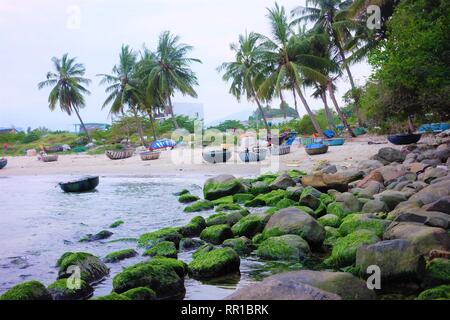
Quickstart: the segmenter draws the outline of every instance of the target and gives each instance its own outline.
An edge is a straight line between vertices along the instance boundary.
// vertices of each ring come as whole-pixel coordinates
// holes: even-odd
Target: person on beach
[[[9,148],[9,147],[8,143],[5,143],[3,147],[4,148],[4,152],[7,153]]]

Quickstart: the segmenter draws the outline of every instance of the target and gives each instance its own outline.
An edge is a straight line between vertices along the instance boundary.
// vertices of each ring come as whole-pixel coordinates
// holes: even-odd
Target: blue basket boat
[[[310,144],[306,146],[305,147],[305,151],[310,155],[314,155],[323,154],[327,152],[328,150],[328,145],[326,145],[319,143],[313,143],[315,144]]]
[[[174,140],[170,139],[160,139],[162,140],[157,140],[151,143],[149,147],[151,151],[152,150],[156,150],[169,148],[173,148],[176,146],[176,142]]]
[[[323,144],[330,146],[340,146],[344,144],[345,143],[345,139],[343,138],[335,138],[331,139],[325,139],[323,142]]]
[[[390,142],[395,145],[406,145],[416,143],[419,141],[422,135],[423,134],[398,134],[396,135],[391,135],[387,137],[389,141]]]
[[[323,139],[324,138],[317,138],[307,137],[304,137],[300,138],[300,141],[303,146],[306,146],[311,144],[315,144],[322,143]]]
[[[1,158],[0,161],[0,169],[3,169],[7,164],[7,159],[5,158]]]

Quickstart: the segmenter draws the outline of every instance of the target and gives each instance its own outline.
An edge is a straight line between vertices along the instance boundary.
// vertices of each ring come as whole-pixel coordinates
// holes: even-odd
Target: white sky
[[[237,41],[239,33],[254,31],[269,34],[265,8],[273,6],[274,0],[69,0],[0,0],[0,126],[32,127],[45,126],[52,129],[72,129],[71,125],[78,122],[75,116],[70,117],[58,110],[50,113],[47,102],[48,88],[38,92],[37,83],[45,79],[46,72],[51,70],[51,57],[58,57],[67,52],[86,65],[86,77],[94,80],[88,89],[93,93],[86,98],[87,106],[81,112],[84,122],[109,122],[107,110],[100,110],[105,98],[104,88],[98,85],[99,80],[95,75],[99,73],[110,73],[113,65],[117,63],[120,48],[123,43],[139,50],[145,42],[150,49],[154,48],[159,35],[165,29],[181,36],[182,42],[195,46],[192,56],[202,60],[204,64],[192,66],[198,76],[200,85],[197,90],[199,96],[197,101],[205,106],[205,120],[209,122],[243,110],[253,110],[255,106],[245,101],[238,103],[228,92],[228,87],[216,70],[221,63],[232,59],[229,43]],[[370,73],[370,67],[366,64],[351,66],[357,82],[362,84]],[[73,5],[80,9],[80,28],[67,28],[70,21],[70,12]],[[279,3],[289,11],[297,5],[304,5],[304,0],[280,0]],[[349,89],[348,81],[341,81],[338,85],[338,97]],[[311,108],[316,109],[321,107],[320,101],[309,98]],[[177,96],[174,102],[192,102],[192,98]],[[278,107],[280,102],[274,101],[271,106]],[[285,96],[289,99],[291,95],[286,92]],[[305,112],[300,105],[301,114]]]

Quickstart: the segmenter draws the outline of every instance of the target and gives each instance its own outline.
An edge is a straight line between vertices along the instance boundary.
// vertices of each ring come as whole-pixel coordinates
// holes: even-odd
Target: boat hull
[[[0,169],[3,169],[7,164],[7,159],[0,159]]]
[[[306,146],[305,149],[308,155],[317,155],[326,153],[328,150],[328,145],[323,145],[320,147],[310,147]]]
[[[144,152],[140,153],[140,156],[141,160],[146,161],[159,159],[161,153],[157,151],[152,151],[150,152]]]
[[[81,178],[73,181],[65,182],[60,182],[59,185],[64,192],[70,193],[74,193],[85,192],[93,190],[98,186],[99,182],[99,177],[97,176],[89,176],[87,177]]]
[[[323,144],[330,146],[340,146],[344,144],[345,143],[345,139],[341,138],[334,138],[330,139],[325,139],[323,142]]]
[[[227,150],[223,151],[224,150],[214,150],[212,151],[206,151],[202,153],[203,159],[208,162],[213,164],[220,163],[224,163],[228,162],[231,158],[232,154],[231,151]]]
[[[396,135],[392,135],[388,136],[388,141],[395,145],[406,145],[416,143],[419,141],[422,135],[423,134],[400,134]]]
[[[281,145],[279,146],[274,146],[271,150],[272,155],[282,155],[289,154],[290,152],[290,146],[288,145]]]
[[[169,148],[173,148],[176,146],[176,142],[174,140],[168,139],[161,139],[163,140],[158,140],[151,143],[149,147],[151,151],[152,150],[159,150]]]
[[[300,138],[300,141],[303,146],[304,146],[315,143],[322,143],[323,139],[324,138],[307,138],[304,137]]]
[[[112,160],[117,160],[129,158],[134,154],[134,150],[115,151],[112,151],[110,150],[105,153],[108,158]]]
[[[267,155],[267,151],[265,149],[261,149],[258,151],[248,151],[240,152],[239,155],[241,161],[246,162],[257,162],[265,160],[265,159]]]

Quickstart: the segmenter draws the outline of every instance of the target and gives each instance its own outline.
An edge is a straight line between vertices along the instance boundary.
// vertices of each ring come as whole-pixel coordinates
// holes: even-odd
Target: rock
[[[41,283],[37,281],[28,281],[16,285],[10,289],[0,296],[0,300],[52,300],[52,296],[45,286]]]
[[[400,192],[401,191],[390,190],[386,190],[381,193],[375,196],[375,199],[379,199],[378,200],[383,202],[388,206],[389,210],[393,210],[400,202],[403,202],[407,200],[407,198],[404,193]]]
[[[174,193],[173,194],[173,195],[178,196],[184,195],[185,194],[189,194],[190,192],[190,191],[186,189],[182,189],[181,191]]]
[[[416,246],[420,254],[427,255],[432,250],[442,250],[446,251],[450,250],[450,236],[447,231],[441,228],[429,227],[419,223],[401,222],[392,222],[386,230],[383,236],[384,240],[403,239],[410,240],[412,244]]]
[[[391,147],[380,148],[377,154],[373,159],[378,160],[383,163],[388,163],[397,162],[402,163],[405,159],[405,154],[398,150]]]
[[[352,213],[361,211],[362,205],[356,196],[351,193],[347,192],[335,196],[336,201],[341,203],[343,208],[346,213]]]
[[[221,198],[225,196],[233,195],[242,191],[244,188],[240,181],[233,176],[224,174],[225,175],[221,175],[207,179],[203,187],[204,197],[207,200],[215,200]]]
[[[109,231],[105,230],[103,230],[94,235],[90,234],[88,234],[82,238],[81,237],[80,242],[89,242],[101,240],[109,238],[113,233]]]
[[[450,215],[442,212],[427,211],[421,208],[411,208],[408,210],[403,210],[403,212],[398,214],[394,220],[394,221],[399,222],[411,222],[422,223],[429,226],[433,227],[437,227],[445,229],[450,229]]]
[[[199,200],[190,205],[185,207],[184,210],[184,212],[189,212],[187,213],[194,212],[198,212],[203,211],[210,210],[214,208],[214,204],[210,201],[206,200]]]
[[[251,253],[253,250],[253,244],[251,240],[246,237],[243,236],[238,238],[228,239],[223,242],[223,246],[225,247],[229,247],[236,251],[239,255],[245,255]]]
[[[390,165],[377,169],[377,171],[382,175],[384,183],[385,186],[389,185],[392,181],[394,181],[400,177],[401,177],[405,175],[407,171],[406,170],[403,166],[399,165]]]
[[[206,228],[206,223],[205,219],[201,216],[197,216],[193,218],[192,218],[188,224],[180,228],[178,231],[182,236],[187,237],[196,237],[200,235],[201,231],[205,228]]]
[[[233,203],[224,203],[219,205],[215,208],[216,213],[217,212],[232,211],[240,211],[242,215],[246,215],[249,213],[247,209],[243,209],[239,204]]]
[[[198,196],[193,195],[189,193],[185,194],[184,194],[179,197],[178,200],[181,203],[189,203],[197,201],[200,199]]]
[[[450,284],[450,260],[441,258],[437,258],[428,262],[426,266],[425,277],[423,283],[424,287],[431,287],[440,285],[445,284]]]
[[[53,300],[86,300],[92,296],[94,290],[89,284],[82,280],[81,279],[79,288],[76,288],[72,282],[67,279],[60,279],[51,284],[48,288],[48,290],[52,296]]]
[[[437,211],[445,213],[449,215],[450,215],[450,196],[446,196],[448,197],[444,197],[436,201],[426,205],[422,207],[424,210],[429,211]]]
[[[365,171],[370,172],[376,169],[384,166],[385,165],[381,162],[377,160],[362,160],[357,163],[357,169]]]
[[[428,184],[432,182],[433,180],[447,176],[449,172],[448,173],[448,168],[444,167],[438,167],[434,168],[432,167],[428,167],[423,174],[419,175],[419,180],[423,181]]]
[[[418,295],[417,300],[449,300],[450,298],[450,285],[442,285],[437,287],[429,289],[424,291]]]
[[[152,300],[156,300],[156,293],[152,290],[148,288],[144,287],[140,287],[132,289],[131,289],[121,294],[121,295],[126,297],[131,300],[143,300],[147,301]]]
[[[296,184],[292,178],[287,174],[283,174],[279,176],[268,186],[273,190],[280,189],[286,190],[288,187],[292,187],[296,185]]]
[[[363,172],[355,170],[348,170],[332,174],[321,173],[321,172],[308,175],[302,177],[302,185],[306,186],[310,186],[315,188],[321,190],[335,189],[341,191],[348,191],[348,184],[359,179],[363,177]]]
[[[285,277],[281,279],[277,279],[283,274],[278,274],[267,278],[262,281],[239,289],[229,296],[224,299],[229,300],[305,300],[340,300],[341,298],[337,295],[317,288],[309,285],[297,282],[295,278],[291,280]]]
[[[233,225],[231,230],[235,236],[245,236],[249,238],[251,238],[258,233],[262,231],[266,223],[263,218],[252,214],[248,216],[243,218]],[[268,215],[267,220],[269,217]]]
[[[200,236],[201,239],[207,242],[218,245],[223,243],[224,240],[231,238],[233,238],[233,233],[229,225],[225,224],[221,224],[223,225],[216,225],[205,228],[201,233]]]
[[[177,258],[177,248],[176,248],[174,243],[169,241],[162,241],[157,244],[143,253],[143,256],[158,256],[170,258]]]
[[[264,204],[264,205],[271,206],[276,206],[276,204],[286,196],[286,191],[281,189],[277,189],[279,190],[274,190],[268,193],[259,195],[253,200],[252,201],[262,200]]]
[[[366,229],[371,231],[377,235],[378,237],[382,237],[385,230],[389,225],[391,221],[387,221],[370,217],[370,215],[360,214],[351,214],[343,219],[339,228],[339,232],[341,236],[345,236],[354,232],[360,229]]]
[[[154,265],[158,265],[164,267],[170,268],[174,270],[177,275],[183,280],[185,276],[188,272],[188,268],[186,263],[180,260],[175,259],[166,257],[157,256],[152,258],[147,262],[151,262]]]
[[[268,236],[272,235],[277,236],[287,234],[295,234],[300,236],[312,246],[320,246],[324,240],[325,232],[323,228],[316,220],[306,213],[296,208],[287,208],[279,211],[272,216],[264,229],[264,234]]]
[[[192,255],[193,258],[195,258],[200,255],[207,252],[214,250],[216,248],[213,245],[209,244],[204,244],[195,251]]]
[[[387,212],[389,211],[389,207],[386,204],[386,203],[379,200],[369,200],[363,205],[362,212],[367,213]]]
[[[239,212],[241,211],[235,211],[231,212],[222,212],[209,216],[206,220],[206,224],[209,228],[209,226],[224,224],[231,226],[233,225],[243,218],[243,215]]]
[[[422,255],[418,252],[416,248],[410,241],[402,239],[398,239],[383,241],[370,245],[362,246],[357,249],[356,260],[356,266],[365,273],[368,267],[372,265],[375,265],[379,267],[381,271],[381,279],[389,281],[405,281],[418,280],[423,277],[425,269],[425,261]],[[370,276],[370,274],[366,274],[366,276]]]
[[[126,268],[121,272],[116,275],[113,279],[113,291],[120,294],[134,288],[143,287],[149,288],[156,293],[157,299],[170,299],[183,298],[185,293],[184,281],[175,271],[173,267],[154,260],[147,261],[136,264]]]
[[[93,299],[96,300],[105,300],[109,301],[122,300],[131,300],[131,299],[123,295],[113,292],[109,294],[110,295],[100,296]]]
[[[117,262],[130,258],[137,256],[138,254],[135,250],[131,249],[126,249],[122,250],[116,251],[110,253],[105,256],[104,261],[104,262],[109,263],[113,263]]]
[[[339,226],[341,222],[339,217],[333,214],[327,214],[323,216],[319,218],[318,217],[318,221],[323,227],[328,226],[336,228],[339,227]]]
[[[320,200],[321,192],[316,189],[312,187],[305,187],[303,191],[300,198],[299,203],[300,205],[308,207],[314,210],[315,210],[320,207],[321,202]]]
[[[191,250],[196,249],[205,244],[204,241],[196,239],[188,238],[184,238],[182,239],[181,240],[179,246],[180,251],[187,251]]]
[[[242,204],[248,201],[253,200],[255,196],[253,194],[249,193],[238,193],[234,195],[233,194],[233,198],[234,202],[238,203],[242,203]]]
[[[374,181],[369,181],[365,186],[358,194],[359,197],[369,198],[373,198],[374,195],[384,191],[384,186],[382,182]]]
[[[291,207],[297,205],[298,203],[292,200],[286,198],[284,198],[279,201],[279,203],[278,201],[275,207],[278,209],[281,209]]]
[[[159,230],[141,235],[138,240],[138,244],[139,246],[147,249],[153,247],[158,243],[164,241],[170,241],[174,243],[177,248],[180,240],[183,236],[179,232],[179,228],[172,227],[168,227]]]
[[[377,170],[373,170],[365,177],[356,184],[357,187],[360,188],[366,188],[371,184],[369,183],[375,182],[379,184],[384,184],[384,178],[382,174]]]
[[[440,199],[445,197],[450,196],[450,180],[445,180],[438,183],[432,184],[424,188],[409,198],[409,201],[421,202],[421,205],[426,205],[435,202]]]
[[[303,260],[311,254],[311,252],[308,243],[299,236],[297,235],[283,235],[285,236],[273,237],[263,241],[258,247],[256,252],[257,256],[264,259],[273,260],[292,260],[296,261]]]
[[[429,165],[423,163],[415,162],[413,163],[411,163],[405,166],[407,170],[408,171],[417,175],[425,171],[425,169],[429,167]]]
[[[270,191],[269,183],[261,181],[257,181],[253,183],[252,182],[252,186],[250,189],[250,193],[256,196],[257,195],[266,193]]]
[[[199,279],[204,279],[217,277],[225,275],[232,273],[239,273],[240,259],[237,253],[233,249],[226,247],[227,248],[216,249],[197,255],[189,265],[189,275],[194,278]]]
[[[300,197],[304,189],[304,187],[302,186],[295,186],[293,187],[289,187],[285,190],[287,191],[286,196],[289,199],[295,201],[299,201],[300,199]]]
[[[91,254],[82,252],[68,252],[63,255],[58,261],[57,265],[59,268],[58,275],[58,279],[63,279],[68,278],[72,275],[74,271],[74,267],[78,267],[81,276],[81,280],[83,280],[89,284],[93,284],[98,282],[102,280],[109,274],[109,270],[107,266],[97,257]]]
[[[212,201],[212,202],[215,206],[224,205],[233,205],[234,203],[234,199],[232,195],[223,197],[220,198]]]
[[[121,220],[118,220],[114,222],[108,227],[111,228],[116,228],[123,224],[125,222]]]

